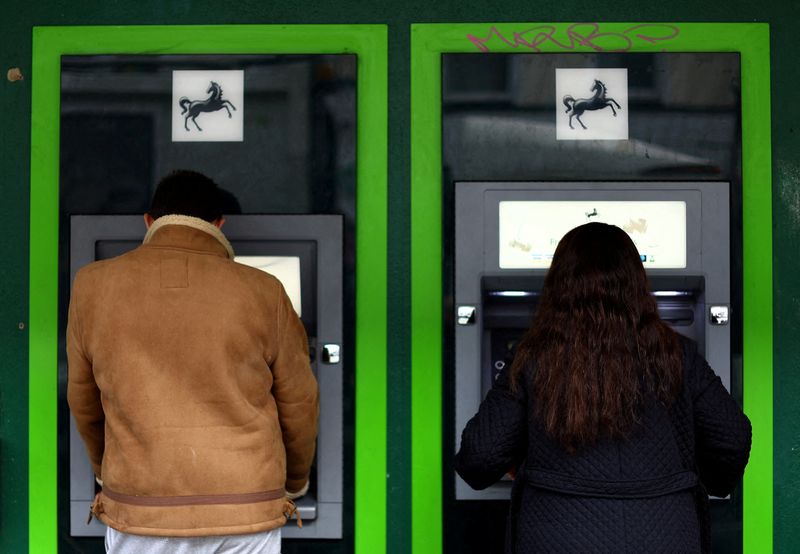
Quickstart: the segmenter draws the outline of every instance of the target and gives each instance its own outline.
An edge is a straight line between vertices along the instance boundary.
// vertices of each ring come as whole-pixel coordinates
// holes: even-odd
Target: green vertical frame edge
[[[441,53],[480,53],[467,36],[487,37],[492,27],[513,41],[509,43],[495,39],[486,45],[494,52],[533,52],[514,40],[515,34],[545,24],[564,45],[570,42],[567,31],[574,23],[483,23],[479,24],[412,24],[411,149],[412,163],[411,208],[412,444],[412,548],[414,554],[439,554],[443,548],[442,517],[442,456],[450,447],[442,444],[442,270],[440,261],[442,254],[441,127]],[[678,35],[669,40],[647,41],[633,33],[630,52],[740,52],[742,73],[743,198],[744,328],[744,407],[753,424],[753,448],[744,480],[743,549],[748,554],[773,552],[773,318],[771,142],[769,25],[760,23],[667,23],[679,29]],[[540,52],[597,52],[593,45],[576,42],[568,51],[547,40],[537,45]],[[624,33],[643,23],[599,23],[597,31],[603,33]]]
[[[57,360],[59,144],[60,114],[60,57],[65,54],[321,54],[350,53],[358,55],[357,217],[356,242],[358,257],[356,272],[356,341],[355,553],[366,554],[386,551],[387,373],[387,192],[388,135],[387,78],[388,49],[386,25],[227,25],[219,26],[122,26],[34,27],[33,34],[30,227],[29,444],[29,552],[46,553],[57,552]]]

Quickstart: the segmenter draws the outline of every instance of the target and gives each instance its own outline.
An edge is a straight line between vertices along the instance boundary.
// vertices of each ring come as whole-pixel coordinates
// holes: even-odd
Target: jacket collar
[[[155,246],[180,248],[212,252],[233,259],[234,253],[232,246],[218,227],[200,218],[182,215],[167,215],[158,218],[151,226],[146,233],[143,244]]]

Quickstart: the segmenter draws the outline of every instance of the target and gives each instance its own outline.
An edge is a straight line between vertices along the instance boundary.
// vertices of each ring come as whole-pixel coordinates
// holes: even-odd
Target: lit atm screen
[[[302,317],[302,307],[300,258],[296,256],[236,256],[234,259],[235,262],[259,269],[276,277],[282,284],[298,316]]]
[[[618,226],[628,233],[637,248],[645,268],[685,268],[687,261],[686,202],[682,201],[500,201],[499,206],[499,268],[504,269],[548,268],[559,241],[571,229],[589,222],[600,222]]]

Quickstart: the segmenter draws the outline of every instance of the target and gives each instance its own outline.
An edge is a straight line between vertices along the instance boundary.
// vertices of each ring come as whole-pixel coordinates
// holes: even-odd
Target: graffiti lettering
[[[566,28],[564,37],[560,38],[556,35],[560,29],[555,25],[540,25],[518,32],[514,32],[512,38],[508,38],[496,26],[492,26],[484,38],[468,34],[467,39],[483,52],[490,52],[493,39],[516,49],[525,48],[541,53],[543,44],[548,43],[557,49],[565,51],[573,51],[580,47],[587,47],[597,52],[627,52],[634,48],[637,41],[655,44],[675,39],[680,33],[679,28],[670,24],[648,23],[639,24],[621,31],[602,31],[600,23],[575,23]]]

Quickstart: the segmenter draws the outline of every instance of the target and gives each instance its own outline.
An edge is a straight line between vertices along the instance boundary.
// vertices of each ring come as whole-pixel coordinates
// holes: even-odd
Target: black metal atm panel
[[[729,182],[456,182],[455,187],[455,430],[463,429],[498,375],[512,361],[517,341],[528,327],[540,295],[549,260],[559,239],[572,225],[558,222],[559,228],[552,237],[536,237],[538,244],[546,243],[543,250],[519,238],[506,236],[508,228],[501,214],[501,203],[536,203],[551,211],[559,202],[581,211],[587,221],[603,217],[606,208],[631,206],[630,225],[645,225],[636,214],[634,206],[675,206],[683,216],[682,221],[676,221],[674,241],[683,260],[660,262],[659,254],[640,251],[661,316],[680,333],[692,338],[730,391],[731,379],[731,329],[728,321],[731,305],[730,266]],[[501,482],[483,491],[475,491],[455,475],[455,493],[458,500],[508,499],[511,481]],[[520,255],[515,260],[508,257],[509,248]],[[458,450],[460,437],[457,433],[454,447]]]
[[[333,539],[342,538],[343,498],[343,354],[343,227],[342,217],[333,215],[227,215],[224,231],[234,249],[237,261],[251,265],[263,263],[265,257],[297,260],[299,274],[299,299],[292,297],[308,334],[312,368],[320,386],[320,412],[316,459],[313,466],[310,493],[298,501],[298,509],[304,522],[303,529],[290,524],[282,529],[282,537]],[[70,274],[72,278],[80,268],[91,262],[120,255],[140,245],[145,231],[142,216],[72,216],[71,221]],[[70,417],[69,467],[70,535],[78,537],[105,536],[105,526],[96,519],[87,525],[88,508],[96,492],[94,476],[74,421]],[[291,297],[290,286],[285,285]]]

